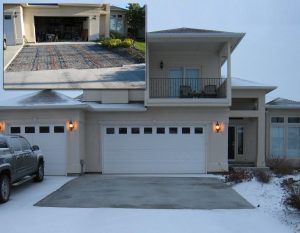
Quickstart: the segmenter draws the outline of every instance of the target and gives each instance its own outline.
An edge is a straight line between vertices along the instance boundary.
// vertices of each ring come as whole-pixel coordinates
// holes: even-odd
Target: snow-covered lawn
[[[289,226],[293,232],[300,232],[300,212],[292,208],[288,208],[283,204],[285,192],[281,187],[280,184],[283,180],[291,177],[297,180],[300,180],[300,174],[295,176],[286,176],[281,178],[273,177],[269,184],[263,184],[256,181],[255,178],[249,182],[244,182],[234,186],[234,189],[239,193],[253,205],[257,207],[257,212],[265,213],[279,220],[283,224]]]
[[[146,233],[150,232],[159,233],[186,233],[193,232],[197,233],[201,232],[210,233],[214,232],[231,233],[261,233],[269,232],[276,233],[294,232],[291,227],[283,223],[273,211],[269,211],[272,207],[266,208],[263,207],[267,202],[261,201],[268,199],[268,207],[271,206],[271,200],[278,201],[273,196],[277,197],[278,193],[272,188],[268,189],[267,186],[262,186],[253,181],[248,183],[238,185],[234,187],[254,204],[260,203],[260,208],[244,210],[159,210],[94,208],[60,208],[38,207],[32,205],[61,186],[72,178],[66,177],[46,177],[43,183],[31,183],[23,185],[14,189],[10,201],[5,204],[0,206],[0,232],[11,233],[33,233],[37,232],[42,233],[64,233],[68,232],[73,233],[91,232],[128,233]],[[273,194],[267,194],[270,189]],[[266,195],[262,195],[264,189]],[[258,192],[254,196],[253,192]]]

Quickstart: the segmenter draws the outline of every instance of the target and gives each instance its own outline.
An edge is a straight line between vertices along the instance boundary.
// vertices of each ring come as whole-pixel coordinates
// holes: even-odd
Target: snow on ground
[[[277,219],[282,223],[290,227],[293,232],[300,232],[300,212],[292,208],[288,208],[283,204],[285,192],[281,187],[280,184],[283,180],[289,178],[293,178],[300,181],[300,175],[295,176],[287,176],[280,178],[274,176],[269,184],[263,184],[258,182],[254,179],[249,182],[244,182],[236,185],[232,187],[255,207],[259,206],[257,209],[258,212],[265,213]]]
[[[235,210],[158,210],[98,208],[60,208],[38,207],[32,206],[38,201],[58,188],[73,178],[67,177],[56,177],[45,177],[44,183],[36,183],[30,182],[14,188],[9,202],[0,206],[0,210],[1,232],[10,233],[33,233],[37,232],[42,233],[63,233],[67,232],[76,233],[88,232],[133,233],[146,233],[151,232],[160,233],[197,233],[201,232],[210,233],[254,233],[263,233],[267,232],[278,233],[285,233],[293,232],[290,228],[284,224],[277,218],[262,210],[262,208],[257,209]],[[248,195],[253,203],[256,203],[254,196],[247,193],[251,193],[251,187],[253,187],[261,193],[257,184],[251,182],[236,186],[237,191],[245,190],[245,196]]]

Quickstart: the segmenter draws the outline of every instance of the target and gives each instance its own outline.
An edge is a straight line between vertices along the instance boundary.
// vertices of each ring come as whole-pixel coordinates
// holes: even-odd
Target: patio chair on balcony
[[[217,89],[216,85],[206,85],[204,88],[204,96],[209,98],[212,97],[217,97]]]
[[[180,88],[180,98],[192,98],[192,90],[191,86],[185,85],[181,85]]]

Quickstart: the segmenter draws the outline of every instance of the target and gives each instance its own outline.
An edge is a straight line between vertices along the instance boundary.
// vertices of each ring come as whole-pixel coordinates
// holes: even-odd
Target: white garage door
[[[206,167],[204,133],[203,127],[180,126],[159,126],[155,127],[141,126],[104,126],[102,132],[103,137],[102,150],[103,159],[102,162],[102,172],[105,173],[206,173]]]
[[[38,145],[44,156],[45,162],[45,175],[66,175],[67,160],[66,149],[66,131],[64,125],[50,125],[44,124],[42,125],[33,125],[11,126],[10,129],[10,134],[19,134],[25,137],[29,141],[31,145]]]

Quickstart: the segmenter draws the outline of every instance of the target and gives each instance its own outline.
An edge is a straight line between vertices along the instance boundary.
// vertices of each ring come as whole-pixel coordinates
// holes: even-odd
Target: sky
[[[200,0],[161,0],[143,1],[135,0],[141,4],[147,4],[147,31],[151,31],[182,27],[199,28],[235,32],[243,32],[247,34],[232,54],[232,76],[279,87],[267,95],[267,101],[280,97],[300,101],[300,58],[300,1],[296,0],[213,0],[206,1]],[[0,87],[0,99],[16,96],[25,93],[20,91],[5,91]],[[110,0],[110,4],[122,7],[126,7],[128,1]],[[72,91],[63,93],[72,96],[80,95],[80,91]],[[99,3],[99,1],[84,1],[84,3]],[[83,2],[81,1],[68,1],[66,0],[62,2]],[[0,78],[0,86],[2,87],[2,78]],[[226,74],[225,69],[223,69],[223,74]],[[42,1],[50,3],[54,1]],[[30,1],[38,3],[39,1]],[[2,30],[2,22],[0,28]]]

